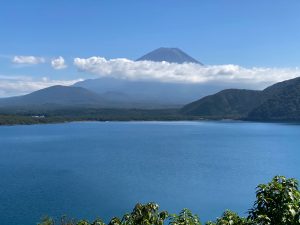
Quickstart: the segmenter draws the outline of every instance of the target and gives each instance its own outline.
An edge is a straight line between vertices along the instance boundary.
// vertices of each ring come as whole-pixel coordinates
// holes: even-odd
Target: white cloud
[[[65,61],[63,57],[59,56],[60,57],[51,60],[51,65],[54,69],[58,70],[66,68],[67,66],[65,63]]]
[[[74,64],[79,70],[99,75],[100,76],[109,76],[117,78],[133,80],[155,80],[165,82],[206,83],[227,83],[244,84],[257,85],[257,87],[265,86],[280,81],[300,76],[300,68],[269,68],[259,67],[247,68],[236,65],[214,65],[202,66],[197,64],[191,63],[180,64],[164,62],[138,61],[134,61],[123,58],[112,59],[108,60],[102,57],[92,57],[88,58],[74,58]]]
[[[69,80],[53,80],[46,77],[38,78],[34,78],[26,76],[16,76],[0,75],[0,97],[16,96],[19,95],[25,94],[44,88],[55,85],[71,85],[77,82],[82,80],[83,79]]]
[[[41,57],[31,56],[14,56],[12,60],[13,63],[18,64],[27,64],[31,65],[44,63],[46,62],[45,58]]]

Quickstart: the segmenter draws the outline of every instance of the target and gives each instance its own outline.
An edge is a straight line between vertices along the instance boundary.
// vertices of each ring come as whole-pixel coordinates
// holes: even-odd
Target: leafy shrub
[[[120,225],[118,224],[125,225],[134,225],[138,224],[143,225],[163,225],[169,214],[165,211],[159,212],[159,208],[158,204],[154,203],[149,203],[144,205],[139,203],[138,203],[130,214],[125,214],[121,221],[117,218],[114,218],[110,221],[109,225]]]
[[[45,218],[42,218],[41,222],[37,224],[40,225],[53,225],[54,224],[54,220],[52,218],[48,217],[43,217]]]
[[[226,210],[221,217],[216,220],[215,222],[210,222],[212,221],[207,222],[206,225],[250,225],[251,223],[247,219],[239,217],[236,213],[229,210]]]
[[[198,216],[197,215],[193,215],[191,211],[188,209],[184,209],[178,214],[180,215],[173,214],[175,215],[170,216],[170,225],[201,225],[201,223]]]
[[[262,184],[258,185],[256,193],[256,200],[253,207],[249,213],[249,218],[256,222],[257,224],[266,225],[293,225],[300,224],[300,193],[298,188],[298,184],[297,180],[293,179],[287,179],[282,176],[275,176],[271,182],[267,184]]]

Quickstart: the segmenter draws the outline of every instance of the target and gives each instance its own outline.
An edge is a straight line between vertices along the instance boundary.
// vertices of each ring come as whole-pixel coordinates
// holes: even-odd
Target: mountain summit
[[[171,63],[180,63],[178,64],[187,63],[195,63],[203,65],[201,63],[187,54],[181,50],[177,48],[167,48],[161,47],[143,56],[136,60],[137,61],[149,61],[160,62],[165,61]]]

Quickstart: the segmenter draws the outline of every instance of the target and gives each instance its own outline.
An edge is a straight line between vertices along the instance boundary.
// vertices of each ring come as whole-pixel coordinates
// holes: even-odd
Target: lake
[[[171,213],[179,212],[183,208],[188,208],[199,215],[202,222],[214,219],[226,209],[234,210],[243,216],[252,205],[255,198],[255,187],[260,183],[268,182],[273,176],[278,174],[300,179],[300,125],[287,124],[234,122],[80,122],[76,123],[22,126],[0,126],[0,211],[1,225],[35,225],[43,215],[58,217],[65,214],[71,217],[92,219],[99,217],[108,222],[111,217],[120,216],[132,209],[137,202],[145,203],[151,201],[157,202],[162,210],[166,209]]]

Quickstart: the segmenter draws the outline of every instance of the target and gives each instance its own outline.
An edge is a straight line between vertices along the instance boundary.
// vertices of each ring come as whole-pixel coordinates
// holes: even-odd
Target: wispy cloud
[[[28,56],[14,56],[12,60],[13,63],[18,64],[23,64],[32,65],[39,64],[47,62],[46,61],[44,57]]]
[[[0,97],[16,96],[19,95],[25,94],[44,88],[55,85],[71,85],[77,82],[82,80],[83,79],[67,80],[56,80],[50,79],[46,77],[38,78],[34,78],[27,76],[16,76],[0,75]]]
[[[261,84],[268,85],[280,81],[296,77],[300,75],[300,68],[277,68],[257,67],[247,68],[232,64],[226,65],[214,65],[202,66],[197,64],[191,63],[180,64],[164,62],[138,61],[134,61],[123,58],[112,59],[108,60],[102,57],[91,57],[89,58],[74,58],[74,64],[79,70],[102,76],[109,76],[123,79],[136,80],[154,80],[164,82],[206,83],[235,83],[248,84],[252,86],[256,84],[261,87]]]
[[[57,57],[59,58],[55,58],[51,60],[51,65],[54,69],[58,70],[66,68],[67,66],[65,63],[65,61],[63,57],[61,56]]]

